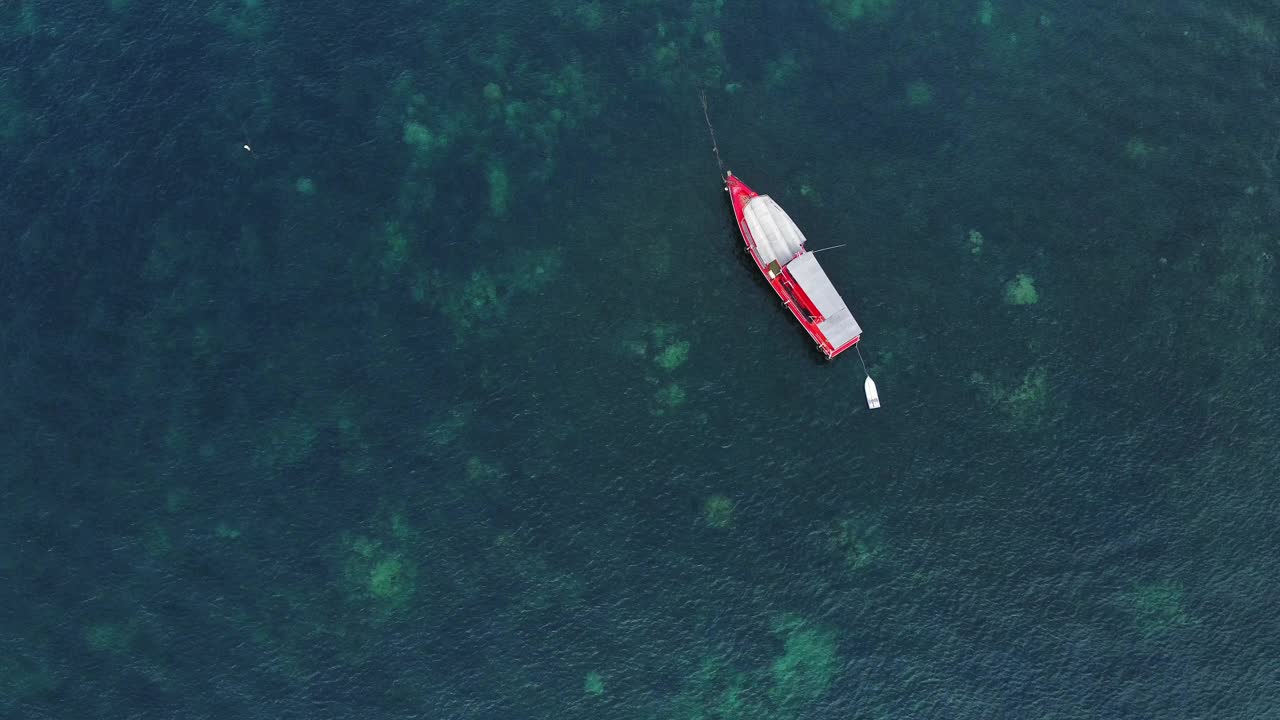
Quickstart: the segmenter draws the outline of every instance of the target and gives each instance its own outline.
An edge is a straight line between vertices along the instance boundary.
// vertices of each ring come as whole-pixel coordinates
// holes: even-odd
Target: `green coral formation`
[[[632,69],[634,74],[656,83],[669,91],[682,87],[721,86],[727,62],[719,29],[724,0],[693,0],[689,5],[689,12],[684,17],[659,14],[649,38],[651,62]]]
[[[673,411],[683,406],[686,400],[686,392],[680,384],[674,382],[663,386],[658,390],[655,396],[657,403],[655,414],[662,415],[669,411]]]
[[[413,594],[416,570],[401,553],[388,549],[382,542],[362,536],[355,536],[348,539],[345,544],[348,555],[343,574],[352,597],[372,599],[386,608],[403,606]]]
[[[602,111],[604,102],[597,78],[575,59],[554,67],[524,58],[517,61],[509,57],[510,47],[500,42],[493,55],[483,59],[483,72],[493,78],[479,92],[459,95],[433,95],[429,105],[425,88],[410,73],[404,73],[393,83],[392,91],[403,107],[400,122],[402,140],[414,149],[414,160],[404,194],[413,195],[420,184],[432,184],[429,173],[433,166],[445,162],[458,163],[485,179],[489,186],[491,215],[499,220],[508,216],[509,168],[518,166],[520,182],[544,182],[551,178],[562,137]],[[458,152],[463,148],[488,148],[483,152]]]
[[[728,496],[717,494],[707,498],[703,506],[703,517],[708,526],[718,529],[724,529],[732,526],[734,518],[735,503]]]
[[[649,360],[660,372],[656,374],[646,372],[645,381],[656,388],[653,397],[652,414],[661,416],[678,409],[685,404],[687,397],[684,385],[678,380],[676,371],[686,364],[691,346],[690,342],[679,337],[674,326],[657,322],[646,329],[632,328],[630,336],[622,339],[619,346],[623,355],[636,360]]]
[[[823,698],[833,685],[841,666],[834,631],[785,614],[773,623],[772,632],[776,641],[781,641],[780,653],[768,665],[755,668],[739,668],[727,659],[714,655],[703,657],[689,674],[664,716],[684,720],[787,720],[806,716],[814,704]]]
[[[975,256],[981,255],[984,243],[984,236],[977,229],[972,229],[968,232],[967,237],[970,253]]]
[[[1001,382],[988,380],[982,373],[974,372],[969,379],[970,385],[983,391],[992,405],[1002,411],[1011,422],[1011,429],[1022,430],[1033,428],[1043,421],[1049,409],[1051,395],[1047,369],[1042,366],[1033,366],[1025,372],[1021,378],[1015,382]]]
[[[370,573],[369,590],[373,596],[382,600],[398,602],[407,597],[412,588],[408,569],[400,556],[392,554],[377,559]]]
[[[993,0],[981,0],[977,14],[977,18],[980,25],[985,26],[990,26],[994,23],[996,10]]]
[[[1153,151],[1151,147],[1147,144],[1145,140],[1139,137],[1132,137],[1125,143],[1124,154],[1131,160],[1139,162],[1146,160],[1150,157]]]
[[[383,247],[383,252],[381,263],[383,269],[389,272],[396,272],[402,269],[411,258],[411,238],[398,223],[390,222],[384,224],[380,240]]]
[[[591,0],[591,1],[577,4],[574,10],[574,17],[584,29],[590,32],[598,32],[604,29],[607,23],[611,22],[616,15],[606,10],[599,0]]]
[[[1171,581],[1140,585],[1124,596],[1123,603],[1132,615],[1139,634],[1145,638],[1152,638],[1166,634],[1176,629],[1195,624],[1185,608],[1185,590],[1181,584]]]
[[[1008,408],[1008,412],[1016,419],[1025,421],[1040,415],[1048,403],[1048,387],[1047,370],[1043,367],[1034,367],[1028,371],[1019,385],[1011,390],[1003,394],[998,400]]]
[[[797,618],[785,616],[775,624],[774,633],[784,639],[783,655],[776,659],[770,667],[771,686],[767,693],[774,705],[785,712],[793,712],[821,698],[829,689],[840,667],[834,632],[813,626]]]
[[[931,85],[923,80],[917,79],[907,84],[906,91],[906,96],[909,105],[913,107],[921,107],[931,104],[933,100],[933,90]]]
[[[479,269],[461,277],[438,269],[420,270],[410,275],[409,286],[410,295],[415,302],[430,305],[446,319],[459,341],[490,338],[497,334],[507,316],[522,309],[510,307],[511,301],[533,297],[558,280],[563,266],[562,253],[557,249],[533,249],[511,252],[492,269]],[[405,267],[411,267],[416,263],[408,262]]]
[[[460,294],[453,297],[446,307],[446,315],[463,329],[473,329],[476,325],[501,317],[505,314],[505,306],[501,303],[497,284],[490,274],[482,270],[474,272],[463,286]]]
[[[242,535],[241,531],[223,522],[219,522],[214,531],[215,537],[225,540],[238,540]]]
[[[589,695],[598,696],[603,695],[605,691],[605,684],[602,675],[596,671],[589,671],[584,680],[584,692]]]
[[[1005,302],[1009,304],[1019,306],[1036,304],[1040,298],[1034,284],[1034,280],[1031,276],[1020,273],[1012,280],[1005,284]]]
[[[415,595],[419,569],[410,552],[415,534],[401,514],[393,513],[383,521],[373,524],[374,533],[345,533],[339,541],[338,568],[343,596],[351,606],[362,609],[359,618],[377,623],[393,619],[406,608]]]
[[[436,137],[427,126],[419,122],[411,120],[405,123],[402,137],[404,142],[412,148],[421,157],[429,157],[431,152],[438,145]]]
[[[679,341],[673,341],[663,347],[654,360],[657,365],[664,370],[671,371],[683,365],[687,359],[690,345],[688,341],[681,340]]]
[[[770,90],[787,90],[797,79],[801,77],[807,68],[793,51],[788,50],[766,64],[764,74],[764,86]]]
[[[465,477],[469,487],[495,487],[501,485],[507,475],[505,471],[500,464],[484,460],[478,457],[471,457],[466,461],[465,470]]]
[[[690,343],[677,336],[675,326],[663,323],[656,323],[643,331],[644,335],[643,339],[633,338],[623,340],[623,346],[628,354],[643,358],[652,357],[655,364],[666,371],[674,370],[685,362],[690,348]]]
[[[1137,136],[1133,136],[1126,141],[1124,148],[1124,154],[1127,159],[1140,166],[1146,166],[1155,161],[1166,159],[1170,153],[1169,147],[1152,145],[1144,138]]]

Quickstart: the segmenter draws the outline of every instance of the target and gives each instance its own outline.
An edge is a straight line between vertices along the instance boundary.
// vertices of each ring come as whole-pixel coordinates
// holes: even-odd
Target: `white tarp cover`
[[[814,253],[808,252],[794,259],[786,267],[787,273],[811,300],[825,319],[816,326],[833,346],[838,348],[859,335],[862,331],[816,258]]]
[[[756,251],[762,265],[766,266],[776,259],[780,266],[786,266],[797,253],[801,252],[806,239],[796,225],[780,206],[767,195],[759,195],[748,201],[744,207],[743,215],[751,235],[756,244]]]

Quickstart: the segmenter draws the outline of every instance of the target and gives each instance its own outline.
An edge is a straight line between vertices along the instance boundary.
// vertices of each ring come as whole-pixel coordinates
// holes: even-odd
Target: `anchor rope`
[[[718,145],[716,139],[715,132],[709,117],[709,111],[705,91],[699,88],[699,95],[704,113],[704,117],[713,143],[713,149],[722,178],[728,177],[725,168],[718,151]]]

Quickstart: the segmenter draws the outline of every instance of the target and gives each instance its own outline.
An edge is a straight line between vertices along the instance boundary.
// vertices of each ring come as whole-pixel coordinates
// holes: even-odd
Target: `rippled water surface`
[[[1277,355],[1280,350],[1280,10],[1251,0],[1027,3],[810,0],[792,5],[706,0],[288,3],[269,0],[16,0],[0,6],[0,398],[0,716],[19,718],[356,718],[766,720],[873,718],[1265,718],[1280,714]],[[868,412],[856,355],[825,363],[742,254],[697,95],[703,89],[725,165],[796,218],[820,258],[865,330],[860,347],[885,405]]]

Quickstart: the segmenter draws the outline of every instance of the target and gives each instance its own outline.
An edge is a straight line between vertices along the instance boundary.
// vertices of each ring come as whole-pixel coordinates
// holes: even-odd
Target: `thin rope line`
[[[705,119],[713,144],[713,149],[722,178],[726,177],[726,173],[725,168],[718,151],[718,145],[713,127],[709,117],[708,105],[704,89],[699,89],[699,94],[701,101]]]
[[[860,349],[856,343],[854,346],[865,373],[869,378],[869,371],[861,354]]]

